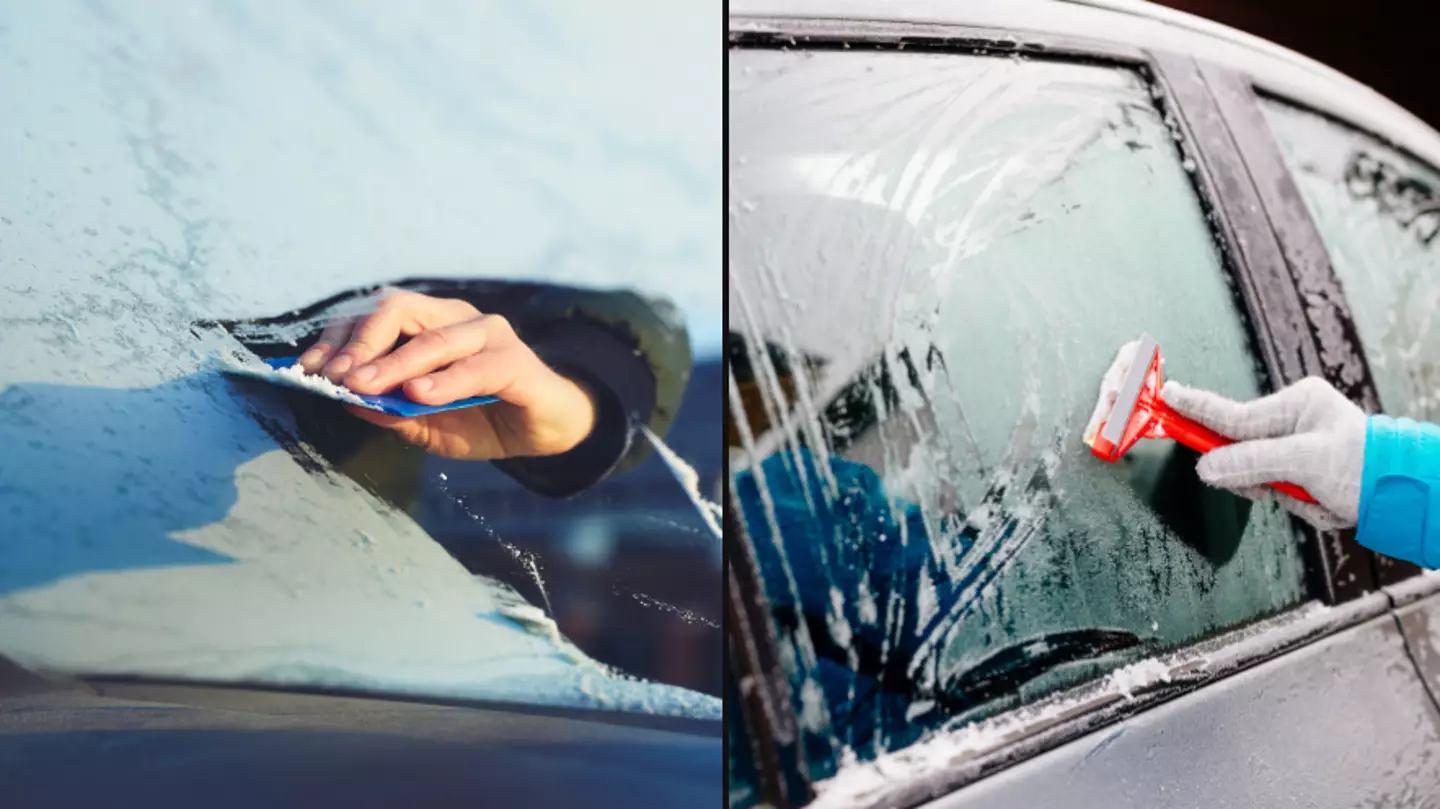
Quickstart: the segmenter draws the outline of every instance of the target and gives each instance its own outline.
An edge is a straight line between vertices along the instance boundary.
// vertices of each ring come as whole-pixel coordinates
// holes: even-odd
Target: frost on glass
[[[1310,213],[1316,223],[1348,302],[1386,413],[1434,422],[1440,419],[1440,321],[1440,251],[1440,176],[1430,167],[1382,144],[1376,139],[1333,120],[1267,97],[1261,104]]]
[[[1195,454],[1167,442],[1143,442],[1116,466],[1097,461],[1080,442],[1100,378],[1120,345],[1147,330],[1162,344],[1169,377],[1245,400],[1262,392],[1237,305],[1174,135],[1139,76],[1115,69],[998,58],[900,54],[736,52],[731,57],[731,346],[732,474],[767,585],[815,772],[905,746],[927,731],[968,721],[1153,653],[1286,608],[1303,598],[1301,558],[1286,517],[1272,504],[1254,504],[1202,486],[1194,474]]]
[[[0,148],[6,159],[0,190],[0,655],[35,670],[340,688],[719,717],[720,697],[635,679],[605,665],[537,616],[539,602],[461,564],[415,520],[297,441],[292,408],[277,393],[228,381],[205,363],[207,354],[242,350],[232,338],[191,326],[206,319],[277,315],[345,291],[412,276],[536,280],[670,297],[685,311],[701,351],[715,352],[720,320],[719,238],[711,218],[720,197],[717,62],[700,57],[712,31],[705,17],[672,5],[646,9],[647,28],[614,8],[574,2],[514,7],[469,3],[283,3],[264,10],[219,0],[185,3],[57,2],[6,4],[0,18]],[[678,614],[655,644],[676,645],[718,630]],[[674,606],[636,592],[638,609],[669,616]],[[453,503],[467,523],[485,506]],[[708,549],[719,544],[706,532],[688,543]],[[440,508],[459,498],[434,485]],[[536,589],[556,591],[554,567]]]

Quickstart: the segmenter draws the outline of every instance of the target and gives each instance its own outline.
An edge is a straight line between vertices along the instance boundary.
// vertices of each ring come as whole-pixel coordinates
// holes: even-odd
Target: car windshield
[[[643,27],[610,4],[340,3],[129,3],[90,1],[10,5],[0,16],[0,147],[7,158],[0,213],[0,656],[37,671],[89,677],[130,677],[364,691],[718,718],[720,711],[720,547],[694,499],[715,499],[720,477],[720,242],[712,220],[720,200],[719,60],[704,13],[645,3]],[[702,489],[688,494],[662,457],[637,444],[618,473],[570,500],[541,497],[487,464],[410,454],[406,480],[366,446],[333,447],[313,425],[322,400],[221,374],[216,358],[298,355],[338,302],[363,307],[373,287],[419,277],[438,295],[458,283],[521,286],[609,313],[635,306],[679,342],[683,369],[659,383],[658,424],[677,457],[696,468]],[[334,407],[325,418],[358,421]]]

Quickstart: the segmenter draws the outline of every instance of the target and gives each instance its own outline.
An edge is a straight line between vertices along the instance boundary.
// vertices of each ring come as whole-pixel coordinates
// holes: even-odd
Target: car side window
[[[824,777],[842,761],[904,748],[928,731],[990,715],[1152,654],[1285,609],[1305,596],[1297,534],[1274,503],[1252,504],[1199,483],[1193,453],[1166,441],[1145,441],[1115,466],[1094,458],[1080,440],[1102,376],[1122,344],[1148,331],[1162,344],[1167,376],[1242,399],[1261,394],[1261,375],[1223,263],[1176,139],[1142,77],[1120,68],[975,55],[879,51],[741,50],[730,58],[730,401],[733,480],[789,666],[813,776]]]
[[[1440,303],[1440,172],[1362,132],[1313,112],[1267,97],[1261,106],[1327,250],[1347,299],[1386,413],[1430,421],[1440,421],[1440,328],[1435,316]]]

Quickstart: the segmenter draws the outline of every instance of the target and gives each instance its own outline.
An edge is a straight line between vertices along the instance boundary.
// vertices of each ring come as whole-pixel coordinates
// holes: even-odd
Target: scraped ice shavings
[[[1024,734],[1026,728],[1064,715],[1072,706],[1063,701],[964,726],[955,730],[935,733],[906,748],[887,753],[869,761],[860,761],[848,747],[842,753],[841,765],[834,776],[815,783],[817,795],[809,809],[858,809],[876,804],[899,785],[923,780],[948,769],[968,757],[998,747],[1013,737]]]
[[[720,506],[705,499],[699,494],[699,474],[646,426],[641,425],[640,429],[650,442],[694,505],[716,539],[722,538],[720,523],[722,511]]]
[[[1121,694],[1128,700],[1134,699],[1134,692],[1157,682],[1170,682],[1170,668],[1158,659],[1146,659],[1117,670],[1110,675],[1110,684],[1113,690]]]
[[[918,782],[953,767],[973,756],[995,750],[1016,739],[1024,736],[1033,728],[1071,714],[1093,697],[1093,693],[1058,698],[978,722],[932,733],[909,747],[890,752],[868,761],[859,761],[848,747],[842,754],[842,764],[834,776],[816,783],[817,796],[808,809],[855,809],[872,805],[900,784]],[[1154,683],[1171,681],[1171,668],[1159,659],[1146,659],[1117,670],[1099,683],[1099,693],[1119,694],[1130,701],[1138,691]]]
[[[372,407],[347,388],[336,384],[320,375],[306,373],[299,363],[288,367],[275,370],[275,374],[289,380],[294,386],[317,392],[329,398],[348,403],[368,408]]]
[[[226,354],[221,354],[211,359],[212,367],[278,383],[286,386],[310,391],[334,400],[375,410],[381,409],[365,401],[349,389],[331,382],[323,376],[307,374],[299,363],[283,368],[273,368],[266,363],[248,361]]]
[[[527,603],[501,604],[496,610],[501,614],[517,622],[528,631],[548,638],[557,645],[562,642],[557,623],[538,607]]]

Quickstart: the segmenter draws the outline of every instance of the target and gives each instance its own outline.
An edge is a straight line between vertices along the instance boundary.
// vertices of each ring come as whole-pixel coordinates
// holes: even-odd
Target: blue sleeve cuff
[[[1407,419],[1373,416],[1368,419],[1356,541],[1375,552],[1433,569],[1440,566],[1440,427]]]

